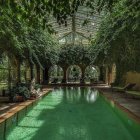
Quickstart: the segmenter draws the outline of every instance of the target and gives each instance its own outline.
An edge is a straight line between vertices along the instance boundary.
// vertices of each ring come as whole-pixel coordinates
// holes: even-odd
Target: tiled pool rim
[[[13,128],[14,127],[10,127],[12,126],[12,121],[16,121],[15,123],[15,127],[21,119],[24,118],[25,115],[37,104],[40,99],[44,97],[52,91],[52,88],[51,90],[45,91],[45,92],[41,97],[34,100],[30,100],[23,102],[19,104],[15,107],[12,108],[6,113],[2,116],[0,116],[0,140],[4,140],[6,139],[6,135],[8,130]],[[123,106],[122,106],[117,102],[112,99],[114,98],[108,97],[106,95],[99,91],[101,95],[110,106],[114,108],[114,107],[118,108],[121,112],[122,113],[124,113],[131,121],[136,123],[140,125],[140,118],[127,109]],[[11,119],[11,126],[9,125],[7,128],[7,121]],[[23,115],[20,115],[21,114]]]
[[[121,105],[112,98],[107,96],[101,92],[99,91],[101,95],[105,100],[108,105],[112,108],[115,113],[122,121],[125,126],[125,127],[129,128],[129,133],[130,133],[135,136],[140,137],[140,117],[137,116],[129,110],[123,106]],[[135,129],[132,128],[137,128],[138,131],[136,133]]]
[[[6,139],[6,135],[8,130],[11,129],[13,121],[14,121],[15,125],[16,126],[21,119],[37,104],[40,99],[44,97],[52,91],[52,89],[48,89],[47,91],[46,89],[40,97],[33,100],[28,100],[24,102],[19,103],[19,104],[12,108],[8,111],[5,113],[1,115],[0,116],[0,140],[4,140]],[[11,127],[9,124],[8,126],[9,120],[11,120],[10,125],[11,123]]]
[[[100,93],[104,98],[107,102],[107,103],[111,104],[112,107],[112,104],[122,111],[124,113],[132,120],[139,124],[140,126],[140,117],[136,115],[128,109],[121,105],[116,101],[112,98],[107,96],[105,96],[107,95],[102,93],[104,92],[99,91]]]

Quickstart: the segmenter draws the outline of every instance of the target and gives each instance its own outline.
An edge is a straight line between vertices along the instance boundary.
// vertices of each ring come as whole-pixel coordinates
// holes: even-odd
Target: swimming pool
[[[140,138],[140,129],[139,125],[132,124],[131,120],[128,121],[128,125],[124,122],[122,118],[119,114],[117,115],[113,108],[108,103],[98,92],[98,91],[90,88],[71,87],[67,88],[62,88],[56,89],[51,92],[46,96],[40,100],[36,106],[28,112],[24,118],[20,121],[17,126],[13,128],[9,134],[7,134],[7,140],[136,140]],[[123,117],[127,117],[124,114]],[[123,119],[127,121],[127,118]]]

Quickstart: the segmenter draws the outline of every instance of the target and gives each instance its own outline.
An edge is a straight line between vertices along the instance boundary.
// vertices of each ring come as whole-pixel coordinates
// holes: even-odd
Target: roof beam
[[[66,33],[62,36],[57,39],[60,40],[65,37],[72,33],[73,32],[69,32],[67,33]]]

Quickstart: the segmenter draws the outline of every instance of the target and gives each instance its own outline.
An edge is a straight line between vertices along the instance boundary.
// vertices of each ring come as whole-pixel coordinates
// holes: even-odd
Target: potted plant
[[[24,101],[30,98],[30,93],[27,87],[23,86],[24,87],[20,86],[16,86],[12,88],[11,93],[11,97],[12,101],[17,102]]]

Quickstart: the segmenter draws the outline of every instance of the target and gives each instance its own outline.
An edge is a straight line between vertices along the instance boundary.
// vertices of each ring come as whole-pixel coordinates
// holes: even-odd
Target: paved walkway
[[[138,99],[126,96],[127,95],[122,93],[116,92],[112,92],[110,88],[110,87],[99,86],[95,88],[99,89],[104,94],[108,97],[110,98],[110,97],[115,101],[119,103],[119,104],[127,109],[140,118],[140,99]]]
[[[17,103],[11,103],[9,102],[9,98],[8,97],[0,97],[0,116],[4,114],[9,111],[10,109],[14,108],[15,106],[17,106],[22,103],[22,102],[17,102]],[[44,87],[43,91],[41,92],[42,94],[52,89],[45,89]],[[23,102],[24,103],[24,102]]]
[[[12,108],[18,104],[19,103],[11,103],[9,102],[9,98],[7,97],[0,97],[0,115],[4,113],[8,110]]]

